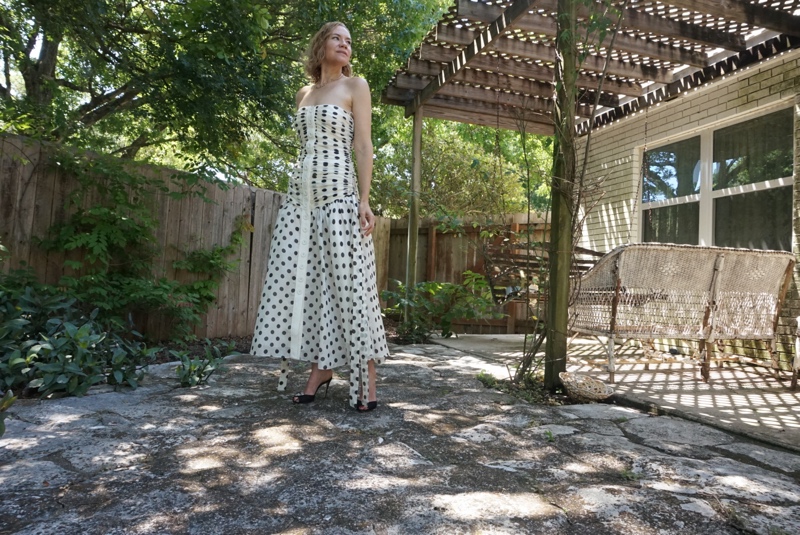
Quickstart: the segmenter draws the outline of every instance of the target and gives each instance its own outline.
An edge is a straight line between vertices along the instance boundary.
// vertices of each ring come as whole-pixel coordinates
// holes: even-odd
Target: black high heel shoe
[[[327,396],[329,386],[332,380],[332,377],[327,380],[319,384],[314,394],[306,394],[298,393],[293,396],[292,401],[295,404],[307,404],[315,401],[316,394],[323,385],[327,386],[326,387],[324,398],[328,397]]]
[[[375,401],[369,401],[366,406],[361,403],[361,401],[357,402],[356,410],[359,412],[368,412],[376,409],[378,404],[377,400]]]

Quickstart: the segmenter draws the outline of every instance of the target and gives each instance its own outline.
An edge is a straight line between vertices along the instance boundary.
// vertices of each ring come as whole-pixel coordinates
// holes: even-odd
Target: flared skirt
[[[374,247],[371,237],[364,237],[359,227],[358,204],[354,195],[306,210],[286,198],[279,211],[270,248],[266,279],[259,306],[251,351],[253,355],[281,358],[284,362],[278,388],[283,391],[286,387],[287,359],[317,363],[320,369],[331,369],[347,366],[350,372],[350,404],[355,406],[359,397],[365,403],[369,393],[367,382],[367,362],[373,359],[377,365],[386,359],[388,352],[377,292]]]

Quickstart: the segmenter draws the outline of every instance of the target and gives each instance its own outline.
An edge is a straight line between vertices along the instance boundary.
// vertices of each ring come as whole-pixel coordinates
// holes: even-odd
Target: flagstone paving
[[[82,398],[19,401],[12,408],[5,436],[0,439],[0,534],[302,534],[426,534],[430,533],[667,534],[800,533],[800,455],[693,421],[614,404],[535,406],[485,387],[474,377],[482,370],[502,371],[497,362],[441,345],[392,346],[392,359],[380,368],[379,409],[363,415],[347,408],[347,376],[336,375],[327,398],[305,406],[292,406],[288,394],[303,387],[306,373],[299,367],[286,393],[276,392],[277,362],[248,356],[232,357],[210,386],[178,389],[172,365],[157,365],[139,390],[116,392],[103,386]]]

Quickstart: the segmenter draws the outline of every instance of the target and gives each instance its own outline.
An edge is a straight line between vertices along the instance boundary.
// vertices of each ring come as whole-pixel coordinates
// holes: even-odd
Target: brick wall
[[[585,206],[594,206],[586,216],[581,245],[600,251],[608,251],[621,244],[640,241],[639,228],[641,215],[639,182],[644,148],[652,148],[680,138],[685,138],[711,127],[717,128],[734,121],[752,118],[793,105],[795,116],[794,252],[800,260],[800,108],[800,50],[792,50],[723,77],[674,99],[632,114],[593,132],[587,167],[587,182],[602,182],[602,195],[587,199]],[[779,329],[781,358],[785,365],[796,326],[795,318],[800,315],[800,300],[796,287],[800,279],[800,267],[795,271],[795,284],[787,297]],[[764,344],[743,343],[749,354]]]

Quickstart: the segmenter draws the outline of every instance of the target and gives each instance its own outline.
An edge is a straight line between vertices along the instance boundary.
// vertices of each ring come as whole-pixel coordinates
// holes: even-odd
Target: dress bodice
[[[301,151],[289,185],[289,197],[293,202],[302,205],[308,202],[311,207],[319,206],[357,193],[354,164],[352,158],[352,149],[354,134],[354,121],[351,113],[337,105],[329,104],[312,105],[298,108],[294,123],[294,127],[301,143]]]

